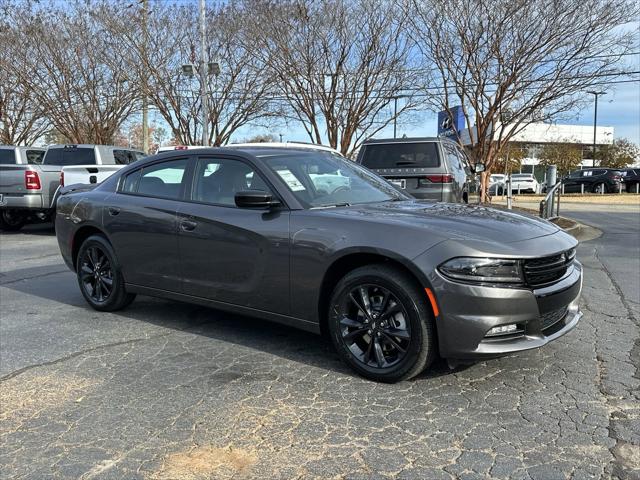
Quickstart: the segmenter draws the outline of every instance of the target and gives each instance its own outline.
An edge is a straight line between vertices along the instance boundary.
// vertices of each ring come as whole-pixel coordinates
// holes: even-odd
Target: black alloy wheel
[[[328,315],[328,327],[334,346],[343,360],[361,375],[372,380],[391,383],[411,378],[418,374],[431,364],[436,355],[434,318],[424,290],[413,277],[398,267],[384,264],[374,264],[357,268],[346,274],[337,284],[331,297]]]
[[[113,311],[121,309],[128,305],[135,299],[135,295],[126,291],[124,281],[113,248],[107,239],[101,235],[92,235],[83,242],[78,253],[76,264],[78,281],[81,291],[86,301],[95,309],[101,311]]]
[[[357,360],[367,366],[381,368],[393,366],[402,360],[406,354],[411,338],[411,329],[406,320],[408,316],[405,309],[394,295],[387,289],[379,285],[369,284],[363,284],[350,291],[342,303],[341,320],[340,320],[342,340]]]
[[[84,255],[81,259],[80,272],[80,278],[83,287],[86,293],[95,303],[102,303],[107,301],[113,290],[113,273],[110,262],[104,251],[97,246],[91,246],[84,251]]]

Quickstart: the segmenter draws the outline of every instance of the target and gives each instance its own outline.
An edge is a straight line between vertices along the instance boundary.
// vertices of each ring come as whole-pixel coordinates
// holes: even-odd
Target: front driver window
[[[224,206],[235,207],[235,194],[240,191],[253,190],[259,190],[271,193],[270,189],[259,174],[254,171],[251,166],[241,161],[229,159],[199,159],[196,171],[196,179],[192,199],[201,202]]]

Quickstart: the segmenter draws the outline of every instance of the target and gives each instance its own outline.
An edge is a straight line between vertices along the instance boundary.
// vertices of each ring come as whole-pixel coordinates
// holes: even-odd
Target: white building
[[[522,161],[522,172],[535,173],[542,178],[543,172],[536,172],[535,166],[540,162],[539,155],[542,148],[545,144],[561,143],[566,144],[571,144],[581,147],[583,154],[582,167],[591,167],[593,163],[593,140],[594,130],[593,126],[577,125],[566,125],[539,123],[533,123],[526,126],[519,132],[512,137],[509,143],[510,148],[517,148],[525,150],[525,156]],[[600,126],[596,128],[596,149],[600,146],[613,144],[614,136],[614,127]],[[464,144],[471,145],[468,130],[464,130],[460,133]],[[501,126],[497,126],[495,137],[497,139]],[[507,125],[506,129],[511,128]]]

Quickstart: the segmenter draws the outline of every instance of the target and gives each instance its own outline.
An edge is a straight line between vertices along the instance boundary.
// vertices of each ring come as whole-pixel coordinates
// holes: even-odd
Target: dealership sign
[[[442,111],[438,113],[438,136],[450,137],[456,135],[456,132],[460,132],[464,130],[465,126],[465,119],[464,112],[461,106],[455,106],[450,108],[451,116],[448,111]]]

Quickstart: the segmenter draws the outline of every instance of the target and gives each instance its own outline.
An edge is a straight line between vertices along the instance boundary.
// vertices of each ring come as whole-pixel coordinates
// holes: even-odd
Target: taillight
[[[186,146],[176,146],[175,145],[174,150],[186,150],[189,148]]]
[[[41,189],[41,183],[37,172],[33,171],[25,171],[25,186],[27,190],[37,190]]]
[[[453,179],[453,175],[449,174],[436,174],[434,175],[427,175],[426,177],[419,180],[419,185],[427,185],[431,183],[452,183]]]
[[[60,186],[64,186],[64,171],[61,171],[59,176],[59,180]]]

